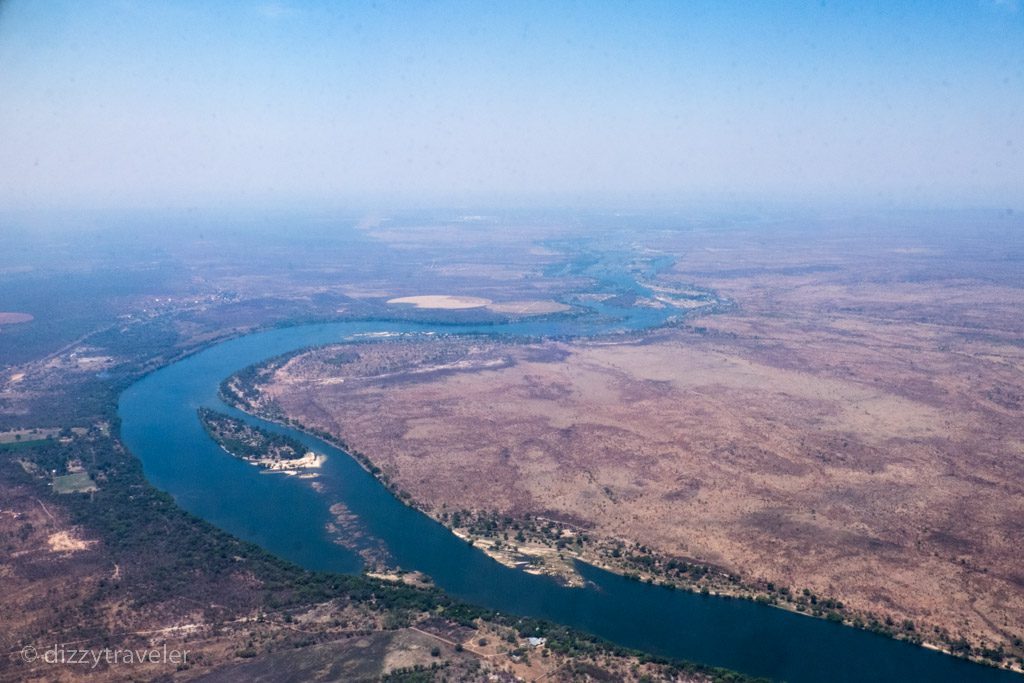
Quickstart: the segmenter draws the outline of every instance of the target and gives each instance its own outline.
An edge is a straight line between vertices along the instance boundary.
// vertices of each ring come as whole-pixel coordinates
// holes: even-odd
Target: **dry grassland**
[[[699,319],[691,329],[658,332],[641,341],[517,346],[478,342],[388,343],[318,350],[294,358],[275,372],[263,395],[302,423],[332,432],[366,454],[421,505],[437,515],[445,507],[542,514],[587,526],[598,537],[638,541],[664,553],[720,565],[750,580],[762,579],[840,599],[852,608],[945,628],[972,641],[1007,644],[1024,635],[1024,485],[1024,324],[1018,315],[1024,299],[1015,287],[975,281],[881,283],[825,270],[814,272],[733,274],[701,281],[741,303],[736,313]]]

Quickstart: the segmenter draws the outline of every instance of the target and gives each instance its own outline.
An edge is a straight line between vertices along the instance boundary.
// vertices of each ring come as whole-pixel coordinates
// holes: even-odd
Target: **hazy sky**
[[[1017,0],[773,3],[683,2],[374,2],[22,2],[0,3],[0,206],[100,207],[341,205],[358,198],[432,203],[464,200],[592,198],[859,200],[987,205],[1024,208],[1024,9]]]

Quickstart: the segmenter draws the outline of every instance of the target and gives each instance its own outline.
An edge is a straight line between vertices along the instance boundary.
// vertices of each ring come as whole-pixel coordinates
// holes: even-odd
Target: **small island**
[[[319,468],[326,457],[309,451],[295,439],[252,426],[241,420],[208,408],[200,407],[197,412],[204,429],[221,448],[231,455],[269,471],[281,472],[294,475],[303,470]]]

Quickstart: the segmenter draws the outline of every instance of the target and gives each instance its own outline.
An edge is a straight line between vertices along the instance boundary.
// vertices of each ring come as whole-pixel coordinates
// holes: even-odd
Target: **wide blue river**
[[[459,598],[505,612],[547,619],[593,633],[616,643],[658,654],[726,667],[750,674],[791,681],[1022,681],[1016,674],[975,664],[870,633],[742,600],[694,594],[643,584],[588,566],[581,566],[587,588],[566,588],[551,579],[504,567],[424,515],[404,505],[344,452],[309,435],[245,416],[248,421],[291,436],[328,457],[318,480],[324,487],[319,493],[300,478],[262,474],[259,469],[225,454],[203,431],[195,411],[202,405],[243,416],[217,399],[219,382],[241,368],[291,350],[378,333],[498,334],[512,338],[559,335],[588,336],[663,325],[665,313],[652,309],[615,310],[592,305],[590,316],[491,326],[432,326],[406,322],[349,322],[276,329],[226,341],[148,375],[123,393],[119,402],[123,438],[155,486],[170,493],[183,508],[229,532],[312,570],[359,572],[363,564],[358,554],[338,544],[325,527],[334,520],[328,506],[340,500],[357,517],[360,530],[385,549],[397,566],[429,575],[439,587]]]

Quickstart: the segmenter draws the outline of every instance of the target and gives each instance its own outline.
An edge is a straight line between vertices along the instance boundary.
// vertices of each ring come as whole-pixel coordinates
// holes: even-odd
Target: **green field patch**
[[[28,441],[35,441],[43,439],[55,437],[61,432],[61,428],[32,428],[30,429],[16,429],[5,431],[0,431],[0,445]]]
[[[87,472],[78,472],[54,477],[53,483],[53,487],[56,492],[62,494],[80,492],[89,492],[98,490],[98,488]]]
[[[48,439],[33,439],[35,440],[0,443],[0,451],[16,451],[40,446],[52,441]]]

